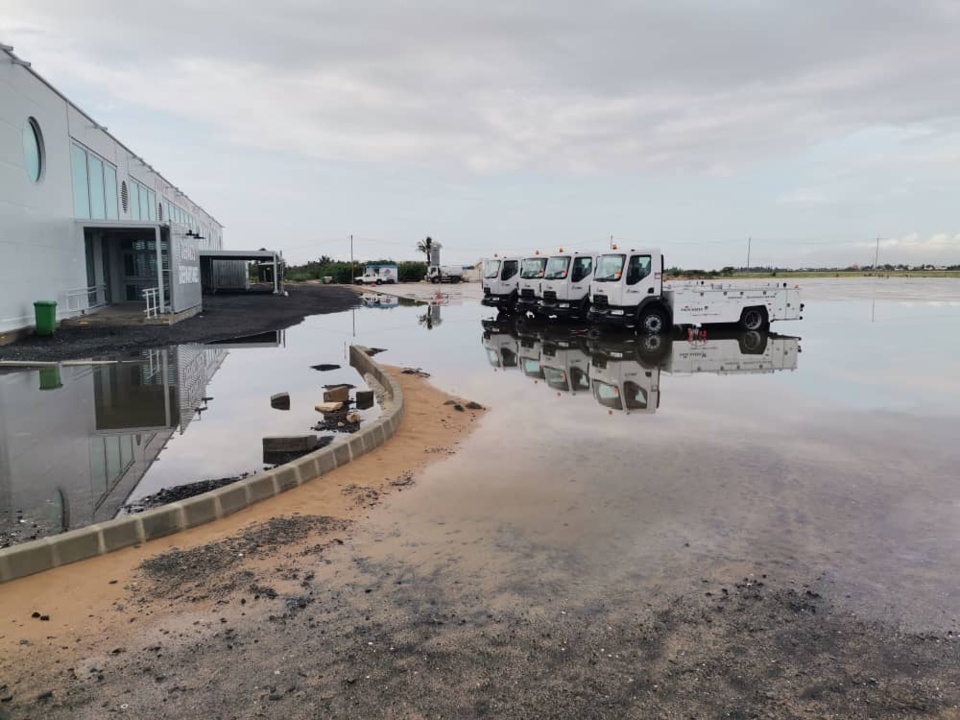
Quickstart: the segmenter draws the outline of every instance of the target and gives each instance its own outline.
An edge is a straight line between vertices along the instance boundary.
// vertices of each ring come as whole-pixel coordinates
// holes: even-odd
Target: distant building
[[[4,273],[0,304],[0,335],[34,325],[33,301],[54,299],[58,304],[58,320],[111,304],[145,304],[144,291],[150,291],[161,312],[183,317],[199,310],[201,302],[199,251],[222,250],[223,227],[217,220],[36,73],[8,47],[0,45],[0,265]]]

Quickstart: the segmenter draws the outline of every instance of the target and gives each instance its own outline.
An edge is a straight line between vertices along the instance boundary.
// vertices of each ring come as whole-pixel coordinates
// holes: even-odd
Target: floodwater
[[[804,281],[805,320],[774,325],[774,335],[708,333],[706,337],[654,344],[625,336],[600,336],[500,321],[472,299],[414,307],[385,299],[348,313],[313,317],[286,332],[287,349],[231,350],[206,388],[209,410],[169,443],[140,485],[145,493],[182,474],[187,481],[241,471],[240,465],[199,465],[250,444],[259,451],[259,437],[284,431],[263,425],[268,396],[274,392],[356,379],[293,369],[321,362],[342,362],[348,342],[388,349],[377,359],[393,365],[422,367],[442,389],[493,408],[458,453],[420,473],[413,489],[372,510],[351,541],[352,552],[379,568],[394,566],[401,577],[440,580],[483,594],[488,607],[522,598],[602,598],[613,593],[685,592],[705,580],[726,582],[752,575],[821,586],[865,616],[890,619],[906,627],[955,629],[960,615],[960,444],[960,334],[960,281]],[[32,414],[23,407],[12,413],[5,400],[0,415],[5,438]],[[76,440],[51,427],[49,448]]]
[[[763,339],[709,332],[705,341],[674,340],[665,350],[608,338],[599,340],[496,321],[471,303],[439,308],[441,322],[412,342],[404,308],[388,314],[396,320],[371,331],[387,363],[422,366],[442,388],[494,408],[457,454],[421,473],[415,488],[374,511],[354,542],[354,551],[380,572],[389,567],[403,581],[461,587],[465,614],[479,593],[485,607],[596,602],[627,593],[639,599],[655,591],[689,592],[705,581],[731,582],[751,575],[818,587],[863,616],[891,621],[905,628],[957,630],[960,613],[960,377],[960,281],[861,281],[805,283],[805,320],[773,325],[780,334]]]
[[[363,379],[348,363],[345,343],[339,339],[319,340],[307,332],[290,336],[280,331],[215,345],[186,345],[139,352],[114,364],[66,366],[56,369],[11,371],[0,374],[0,541],[14,543],[111,519],[130,505],[165,488],[256,473],[282,460],[263,453],[263,436],[307,434],[323,418],[313,407],[323,400],[323,385],[347,383],[366,389]],[[290,393],[290,410],[272,409],[270,396],[284,392]],[[339,369],[319,373],[310,366],[321,364],[341,365]],[[364,422],[377,416],[378,407],[360,410]],[[315,434],[340,440],[344,434],[322,431]]]

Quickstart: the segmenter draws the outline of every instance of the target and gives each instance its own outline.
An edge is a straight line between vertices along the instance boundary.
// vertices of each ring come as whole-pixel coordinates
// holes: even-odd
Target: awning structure
[[[204,291],[212,293],[220,291],[244,291],[252,289],[247,265],[253,261],[258,267],[256,284],[272,286],[272,292],[277,295],[283,291],[283,282],[282,278],[284,264],[282,255],[279,251],[265,250],[225,250],[201,249],[199,253],[201,269],[201,277]]]

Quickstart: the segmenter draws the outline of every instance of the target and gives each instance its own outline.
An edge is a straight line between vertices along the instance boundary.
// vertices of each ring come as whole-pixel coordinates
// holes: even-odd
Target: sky
[[[277,247],[292,264],[327,255],[348,259],[352,234],[356,259],[416,258],[416,242],[428,236],[441,243],[443,263],[466,263],[493,252],[550,252],[559,247],[603,250],[613,240],[621,247],[660,247],[670,266],[713,268],[750,263],[791,267],[872,263],[879,237],[880,263],[960,264],[960,3],[955,0],[619,0],[527,2],[523,0],[359,0],[349,3],[320,0],[125,0],[0,0],[0,40],[224,224],[225,246],[237,249]]]

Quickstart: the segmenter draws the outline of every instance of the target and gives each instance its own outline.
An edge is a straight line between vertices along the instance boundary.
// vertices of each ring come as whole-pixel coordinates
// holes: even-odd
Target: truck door
[[[593,257],[589,256],[579,256],[574,258],[571,273],[571,291],[569,295],[569,299],[574,300],[578,299],[586,295],[589,290],[589,283],[593,268]]]
[[[660,282],[660,272],[653,272],[653,256],[649,254],[636,254],[629,257],[626,270],[624,306],[638,307],[645,297],[659,296]]]

